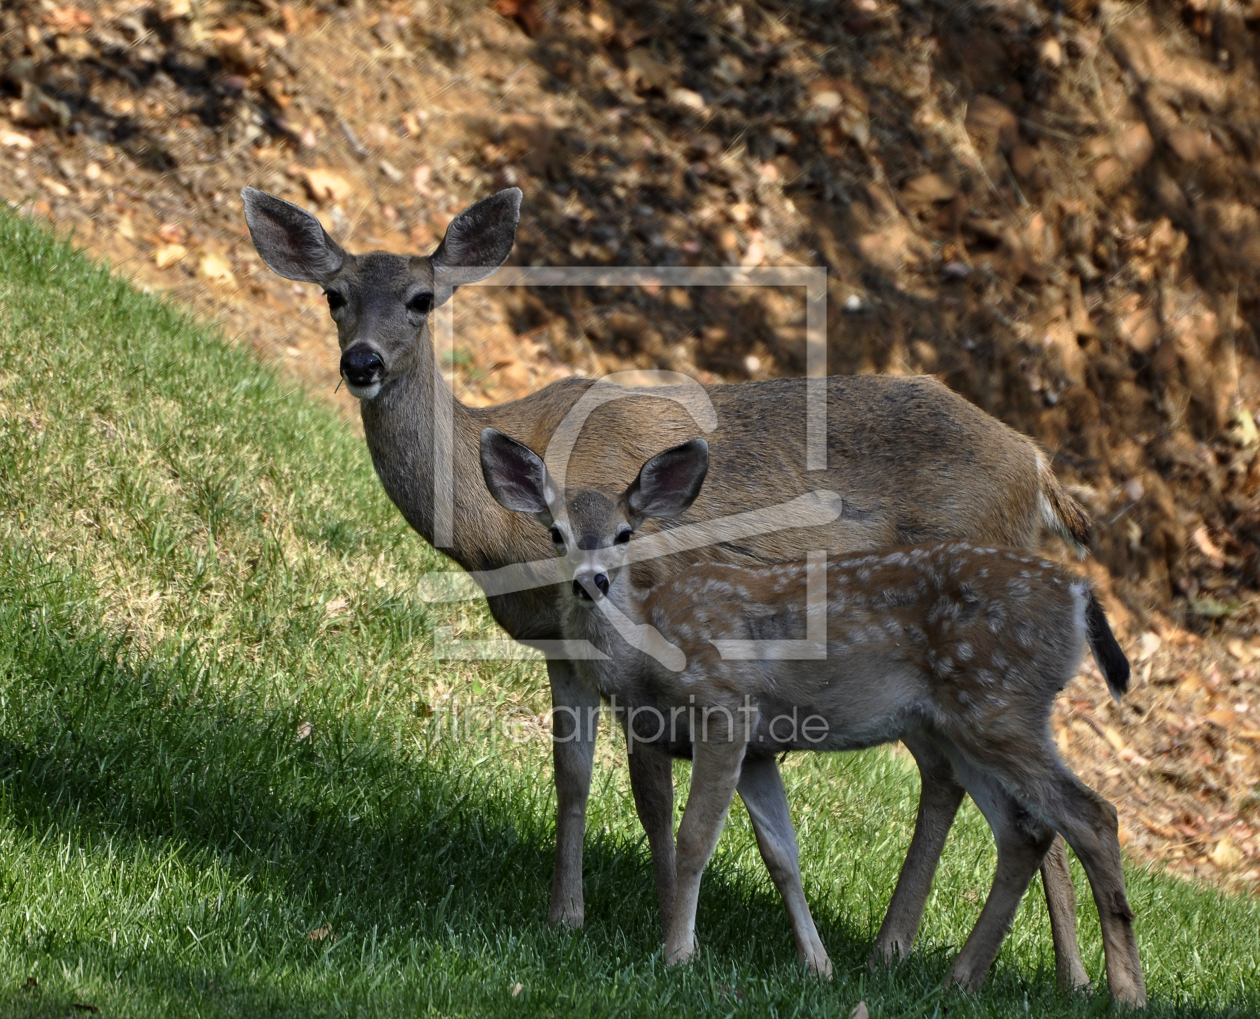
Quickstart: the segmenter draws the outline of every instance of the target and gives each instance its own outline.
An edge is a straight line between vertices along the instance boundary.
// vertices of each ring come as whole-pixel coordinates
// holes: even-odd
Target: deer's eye
[[[614,538],[614,542],[617,544],[624,544],[629,542],[633,532],[628,527],[617,532]]]
[[[324,292],[330,311],[334,311],[344,306],[346,302],[344,297],[339,292],[328,290]]]
[[[560,546],[564,544],[564,541],[562,533],[558,527],[554,526],[550,529],[550,536],[553,544]]]
[[[420,315],[427,315],[431,308],[433,299],[432,294],[426,293],[422,293],[414,296],[408,301],[406,307],[408,311]]]

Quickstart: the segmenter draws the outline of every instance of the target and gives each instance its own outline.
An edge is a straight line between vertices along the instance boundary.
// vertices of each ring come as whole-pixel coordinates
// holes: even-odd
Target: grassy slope
[[[994,861],[986,828],[969,808],[950,842],[916,955],[897,971],[869,974],[862,964],[907,843],[918,783],[902,759],[885,753],[793,759],[786,774],[800,828],[807,888],[838,975],[825,987],[797,973],[786,921],[738,807],[706,878],[699,921],[705,949],[697,966],[667,973],[660,962],[647,861],[615,746],[601,751],[587,852],[588,927],[582,932],[551,931],[543,922],[549,886],[552,802],[545,736],[516,742],[491,729],[457,740],[437,730],[446,696],[522,718],[546,708],[544,674],[536,664],[431,662],[429,609],[412,595],[415,577],[441,560],[405,527],[379,490],[362,445],[335,417],[176,311],[134,292],[5,212],[0,232],[0,1015],[67,1015],[77,1003],[128,1016],[412,1014],[844,1015],[863,997],[875,1015],[1097,1014],[1106,1000],[1057,994],[1043,904],[1030,895],[984,993],[973,1000],[941,995],[935,986],[976,915]],[[1129,876],[1155,1014],[1253,1015],[1260,1007],[1260,906],[1135,870]],[[1087,965],[1101,970],[1096,919],[1087,901],[1081,909]],[[489,634],[485,613],[470,607],[461,625]]]

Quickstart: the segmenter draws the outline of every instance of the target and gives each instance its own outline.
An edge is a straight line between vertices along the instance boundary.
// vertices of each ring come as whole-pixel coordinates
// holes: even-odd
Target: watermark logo
[[[776,752],[789,749],[818,749],[830,734],[830,724],[824,716],[815,713],[805,714],[797,707],[769,716],[746,694],[738,706],[697,704],[693,695],[686,705],[673,705],[665,712],[652,705],[623,705],[613,695],[606,704],[593,706],[558,705],[538,716],[522,706],[451,697],[427,709],[425,726],[432,737],[445,740],[504,741],[518,746],[533,740],[561,743],[580,741],[596,729],[602,716],[611,716],[612,727],[625,733],[627,752],[633,754],[639,745],[681,747],[699,742],[727,743],[739,740],[753,747],[769,748]]]
[[[457,277],[436,279],[437,286],[554,286],[803,287],[806,293],[805,470],[820,471],[826,469],[826,269],[822,267],[509,267],[479,281],[469,270]],[[678,527],[632,540],[626,551],[626,564],[794,528],[823,526],[835,520],[843,510],[837,493],[819,489],[779,504]],[[702,434],[714,431],[720,423],[708,393],[697,380],[673,371],[636,371],[598,379],[574,405],[551,437],[543,460],[561,489],[568,483],[568,460],[589,417],[612,400],[646,396],[676,403],[685,408]],[[557,559],[549,558],[471,574],[455,571],[436,571],[420,579],[419,595],[429,602],[452,602],[513,593],[564,583]],[[802,640],[713,640],[724,660],[815,659],[826,658],[826,552],[818,549],[807,554],[806,637]],[[607,656],[588,642],[579,640],[532,640],[519,643],[506,637],[488,640],[460,640],[450,626],[435,627],[434,655],[439,659],[515,659],[538,656],[569,660],[603,661]],[[454,405],[439,371],[435,375],[434,424],[434,546],[445,549],[454,546]],[[634,623],[600,603],[626,641],[674,672],[685,668],[686,656],[653,628]],[[429,321],[438,364],[453,361],[455,329],[454,301],[438,301]]]

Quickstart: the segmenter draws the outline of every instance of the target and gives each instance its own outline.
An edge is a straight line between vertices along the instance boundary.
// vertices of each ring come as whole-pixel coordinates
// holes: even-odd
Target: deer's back
[[[826,527],[785,530],[703,548],[653,570],[646,566],[636,568],[636,583],[651,583],[686,562],[716,561],[743,562],[785,561],[822,547],[834,553],[959,538],[1032,548],[1040,535],[1038,450],[1034,442],[983,412],[930,377],[853,376],[827,379],[827,469],[806,471],[806,390],[803,378],[708,387],[719,425],[705,436],[710,446],[710,469],[702,494],[684,515],[669,521],[649,521],[643,531],[703,521],[783,502],[815,489],[835,490],[843,497],[843,516]],[[651,455],[702,433],[688,411],[668,397],[670,386],[602,404],[587,420],[565,464],[547,463],[573,486],[624,489]],[[476,411],[476,431],[489,424],[543,453],[568,411],[592,383],[571,379],[515,403]],[[544,554],[546,541],[518,521],[509,524]]]

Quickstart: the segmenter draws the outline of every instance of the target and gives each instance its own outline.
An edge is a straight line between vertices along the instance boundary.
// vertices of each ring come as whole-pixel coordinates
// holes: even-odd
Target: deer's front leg
[[[737,783],[746,746],[743,741],[711,734],[709,740],[698,740],[693,745],[693,764],[691,786],[678,834],[677,849],[677,887],[674,912],[665,945],[665,963],[672,965],[688,961],[695,952],[695,921],[701,877],[723,827]]]
[[[652,858],[664,933],[669,931],[673,913],[676,888],[675,854],[674,849],[672,759],[666,754],[640,743],[629,743],[629,773],[637,813],[647,835]]]
[[[553,756],[557,797],[556,856],[548,921],[580,928],[584,919],[582,872],[584,830],[600,704],[598,693],[578,676],[569,661],[547,660],[553,707]]]

